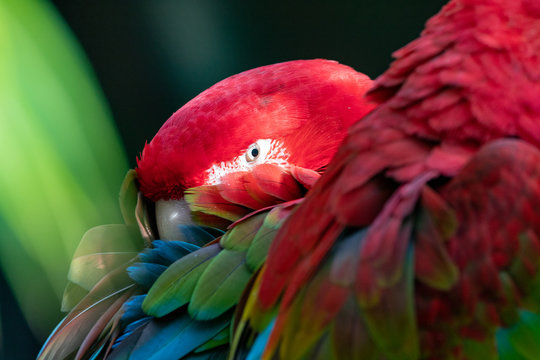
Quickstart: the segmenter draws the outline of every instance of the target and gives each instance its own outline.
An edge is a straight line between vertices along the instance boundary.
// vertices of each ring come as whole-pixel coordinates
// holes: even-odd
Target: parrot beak
[[[193,225],[194,223],[192,219],[189,204],[183,199],[179,200],[158,200],[155,205],[156,207],[156,221],[160,239],[165,240],[178,240],[185,241],[184,237],[180,229],[179,225]]]

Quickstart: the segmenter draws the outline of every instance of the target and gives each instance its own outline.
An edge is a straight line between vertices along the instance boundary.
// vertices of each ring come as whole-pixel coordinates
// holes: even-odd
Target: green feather
[[[257,271],[263,264],[266,260],[271,243],[283,223],[290,213],[291,208],[278,206],[270,211],[266,216],[262,225],[255,236],[248,250],[246,258],[246,263],[251,272]]]
[[[70,281],[69,281],[65,288],[62,301],[61,309],[63,312],[67,312],[74,308],[88,293],[88,290]]]
[[[464,339],[462,349],[464,354],[464,358],[469,359],[495,360],[499,358],[497,354],[496,348],[493,339],[488,339],[484,341],[475,341],[471,339]]]
[[[263,212],[263,213],[252,216],[244,220],[237,224],[223,236],[220,242],[223,248],[231,250],[244,251],[251,247],[252,241],[264,222],[268,212]]]
[[[212,319],[220,315],[227,310],[236,305],[242,293],[252,274],[245,265],[245,252],[223,250],[217,255],[203,273],[195,288],[191,301],[188,308],[190,314],[195,318],[199,320],[207,320]]]
[[[414,265],[413,250],[410,244],[403,262],[402,273],[398,281],[394,284],[381,290],[381,296],[377,304],[367,307],[363,307],[365,320],[368,328],[373,337],[375,343],[386,358],[398,360],[417,359],[419,354],[419,346],[418,333],[416,325],[416,317],[414,309]]]
[[[520,354],[519,353],[510,341],[509,337],[507,336],[506,329],[500,329],[497,333],[497,337],[496,337],[499,360],[529,360]]]
[[[337,359],[352,359],[377,360],[381,358],[380,353],[376,347],[363,319],[360,309],[352,298],[348,298],[337,315],[331,327],[331,331],[332,347]]]
[[[126,174],[121,186],[119,196],[119,200],[121,212],[123,217],[126,224],[131,225],[137,225],[137,220],[135,215],[138,199],[138,190],[136,182],[136,172],[134,169],[130,169]]]
[[[136,256],[144,247],[143,241],[136,227],[127,225],[117,224],[113,225],[104,225],[95,227],[87,231],[81,240],[72,260],[68,276],[69,280],[87,290],[89,290],[102,278],[111,271],[124,264]]]
[[[231,203],[221,197],[218,187],[214,186],[201,186],[188,189],[184,192],[184,198],[189,205],[192,212],[201,212],[208,215],[213,215],[233,222],[238,220],[249,213],[250,210],[242,206]]]
[[[444,234],[449,231],[445,225],[436,223],[437,217],[425,209],[420,210],[416,225],[416,232],[415,253],[417,265],[415,275],[418,280],[431,287],[440,290],[449,290],[455,285],[459,278],[459,269],[450,256],[446,248]]]
[[[202,273],[210,263],[210,262],[220,251],[219,243],[199,249],[181,258],[168,267],[160,276],[149,291],[147,296],[144,301],[142,307],[146,313],[155,317],[161,317],[167,314],[188,302]]]
[[[326,313],[316,311],[306,317],[307,309],[313,310],[313,305],[318,301],[310,296],[318,286],[323,275],[318,278],[315,278],[312,282],[301,290],[298,294],[287,313],[286,324],[280,346],[280,355],[284,358],[300,359],[304,357],[309,350],[314,347],[321,337],[327,330],[326,325],[328,325],[325,321]]]
[[[510,345],[502,355],[507,359],[511,358],[507,355],[516,353],[524,359],[540,359],[540,315],[535,314],[527,311],[521,311],[519,315],[519,322],[511,328],[505,329],[500,329],[497,333],[497,342],[500,350],[505,350],[505,346]]]
[[[108,253],[98,253],[81,256],[74,259],[71,264],[71,269],[68,276],[71,281],[87,290],[89,290],[105,275],[112,270],[126,263],[130,260],[137,256],[138,252],[112,252]]]
[[[529,265],[534,264],[538,267],[535,256],[537,252],[536,244],[538,240],[536,238],[533,234],[524,232],[519,235],[519,249],[511,265],[507,271],[516,285],[520,289],[528,289],[528,294],[523,300],[522,307],[534,312],[540,312],[540,272],[531,277]]]

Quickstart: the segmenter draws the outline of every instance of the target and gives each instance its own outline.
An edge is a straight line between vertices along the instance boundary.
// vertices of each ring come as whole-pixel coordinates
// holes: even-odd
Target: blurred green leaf
[[[88,228],[102,223],[121,222],[117,199],[118,190],[127,168],[127,162],[107,105],[86,59],[69,30],[50,3],[36,0],[1,0],[0,5],[0,141],[2,152],[0,159],[0,263],[30,324],[38,336],[44,337],[58,319],[61,294],[64,288],[69,261],[82,235]]]

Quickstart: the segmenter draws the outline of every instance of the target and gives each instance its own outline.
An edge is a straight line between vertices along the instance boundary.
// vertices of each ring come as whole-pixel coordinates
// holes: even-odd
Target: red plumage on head
[[[316,170],[324,167],[334,154],[348,127],[369,112],[375,106],[363,97],[372,83],[368,77],[334,61],[322,60],[300,60],[260,67],[230,77],[209,88],[182,107],[168,119],[150,143],[146,145],[138,162],[137,173],[142,193],[153,200],[181,198],[185,189],[205,184],[206,178],[205,171],[214,164],[231,160],[246,150],[249,145],[259,139],[275,139],[281,141],[290,155],[289,163]]]

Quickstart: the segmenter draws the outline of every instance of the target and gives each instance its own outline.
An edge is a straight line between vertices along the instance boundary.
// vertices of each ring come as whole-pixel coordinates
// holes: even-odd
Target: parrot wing
[[[520,140],[498,140],[483,147],[450,182],[444,184],[439,195],[431,187],[445,178],[420,178],[404,186],[399,186],[387,200],[381,212],[369,226],[343,223],[339,213],[332,213],[329,223],[304,216],[312,210],[331,206],[332,202],[328,195],[333,189],[323,179],[283,227],[271,249],[268,261],[248,297],[236,335],[234,350],[238,358],[245,357],[252,345],[252,356],[288,358],[345,358],[388,359],[444,358],[460,354],[465,358],[496,357],[495,335],[498,328],[510,326],[510,330],[499,330],[496,341],[524,358],[537,358],[539,354],[529,344],[539,337],[533,330],[540,324],[536,316],[519,309],[538,311],[538,268],[540,264],[539,215],[532,210],[540,207],[540,152],[534,147]],[[285,282],[274,303],[267,305],[263,288],[267,273],[270,286]],[[299,241],[307,241],[310,228],[321,233],[319,242],[307,249],[299,246]],[[303,252],[303,257],[290,263],[290,249]],[[528,318],[528,326],[517,323],[520,318]],[[323,245],[328,248],[323,256],[317,253]],[[362,202],[356,202],[359,212],[365,208]],[[341,183],[334,177],[334,186]],[[333,238],[325,240],[329,232]]]
[[[441,195],[456,213],[459,226],[454,236],[450,237],[446,245],[449,254],[459,269],[461,275],[455,286],[447,292],[425,293],[421,287],[417,290],[418,317],[422,323],[424,342],[429,343],[443,334],[454,335],[454,340],[449,335],[445,344],[436,344],[435,348],[442,351],[461,349],[468,359],[491,353],[493,358],[497,358],[496,346],[507,341],[523,358],[535,359],[540,356],[539,347],[529,345],[540,340],[540,333],[536,330],[540,324],[540,317],[527,311],[539,312],[540,299],[538,292],[540,284],[540,215],[535,209],[540,208],[540,169],[538,165],[540,153],[537,148],[521,140],[506,139],[495,141],[484,146],[456,177],[441,190]],[[454,316],[453,322],[445,321],[445,316],[434,316],[434,307],[442,307],[441,312],[450,311]],[[461,334],[461,338],[455,339],[455,334]]]
[[[532,323],[516,324],[512,331],[495,333],[498,327],[512,326],[521,318],[530,320],[529,313],[520,313],[516,309],[531,309],[536,290],[537,242],[538,175],[532,164],[537,164],[537,148],[539,143],[537,98],[540,91],[538,64],[538,10],[528,1],[457,1],[451,1],[428,22],[420,38],[394,53],[396,59],[368,93],[368,98],[382,103],[352,128],[324,175],[276,236],[266,263],[242,304],[233,345],[236,357],[288,358],[292,357],[325,358],[341,354],[335,334],[345,328],[358,335],[355,341],[341,333],[349,342],[360,346],[343,356],[396,359],[496,356],[495,337],[525,358],[534,350],[532,336],[515,336],[536,327]],[[500,143],[501,137],[522,139]],[[346,319],[354,319],[355,328]]]
[[[285,224],[272,244],[268,260],[259,279],[255,283],[251,298],[247,300],[243,318],[239,323],[239,334],[245,333],[246,327],[255,329],[255,334],[264,330],[273,313],[279,312],[268,340],[269,355],[279,346],[279,357],[296,358],[319,356],[318,351],[330,351],[328,346],[316,345],[321,336],[329,341],[346,330],[339,326],[330,326],[334,318],[362,320],[351,324],[349,336],[362,338],[369,331],[380,333],[376,340],[386,349],[388,358],[394,353],[407,354],[413,359],[418,353],[414,317],[412,283],[414,266],[410,239],[413,226],[411,216],[423,185],[435,175],[430,173],[402,186],[385,174],[396,168],[405,167],[428,158],[430,148],[421,141],[409,141],[401,132],[384,129],[356,148],[347,145],[364,137],[366,119],[357,124],[326,173],[307,196],[303,204]],[[350,350],[349,355],[369,356],[374,350]],[[388,312],[391,322],[382,323],[378,319]],[[255,337],[244,334],[248,347]],[[351,232],[347,228],[356,225],[362,232]],[[286,343],[280,343],[277,333],[288,339]],[[327,334],[328,327],[333,327],[334,335]],[[355,344],[365,342],[355,338]],[[336,195],[341,203],[335,203]]]

